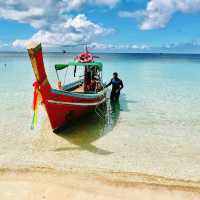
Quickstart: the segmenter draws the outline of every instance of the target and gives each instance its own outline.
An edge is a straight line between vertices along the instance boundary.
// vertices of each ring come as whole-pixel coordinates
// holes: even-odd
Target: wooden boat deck
[[[73,92],[84,92],[84,85],[83,84],[73,90]]]

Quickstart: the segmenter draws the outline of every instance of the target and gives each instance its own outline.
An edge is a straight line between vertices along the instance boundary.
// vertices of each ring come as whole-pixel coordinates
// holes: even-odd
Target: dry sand
[[[65,172],[58,172],[50,169],[46,169],[12,170],[5,169],[0,171],[0,199],[3,200],[59,200],[63,199],[78,200],[128,200],[200,200],[200,187],[198,182],[176,181],[159,177],[150,177],[140,174],[113,172],[105,172],[99,173],[90,171],[76,170]]]

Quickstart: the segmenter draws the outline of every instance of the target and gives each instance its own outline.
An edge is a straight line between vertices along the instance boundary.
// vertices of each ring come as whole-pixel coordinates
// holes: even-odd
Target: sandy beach
[[[49,169],[36,169],[24,169],[13,171],[7,169],[1,170],[0,181],[0,199],[5,200],[38,200],[42,199],[53,200],[57,199],[84,200],[106,200],[106,199],[110,200],[123,199],[127,200],[131,199],[138,200],[172,200],[196,200],[200,199],[200,187],[199,183],[166,179],[159,177],[150,177],[140,174],[113,172],[105,172],[98,173],[94,171],[75,170],[66,172],[59,172]]]

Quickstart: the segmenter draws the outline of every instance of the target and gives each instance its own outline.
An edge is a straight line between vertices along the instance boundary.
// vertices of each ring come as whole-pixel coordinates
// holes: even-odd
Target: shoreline
[[[0,199],[18,199],[22,200],[29,199],[61,199],[65,198],[74,199],[113,199],[140,199],[145,200],[150,198],[155,199],[161,199],[166,200],[170,199],[179,200],[190,200],[200,199],[200,182],[196,182],[180,180],[175,180],[162,177],[135,173],[122,172],[100,171],[81,169],[76,169],[63,171],[59,171],[49,168],[39,168],[10,169],[2,168],[0,171]]]

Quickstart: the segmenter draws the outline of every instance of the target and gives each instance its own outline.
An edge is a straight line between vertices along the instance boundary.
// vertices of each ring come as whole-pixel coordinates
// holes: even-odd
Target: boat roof
[[[95,67],[100,71],[102,71],[103,64],[100,62],[91,62],[85,63],[77,61],[72,61],[70,62],[66,63],[68,64],[56,64],[55,67],[56,70],[62,70],[68,67],[73,66],[77,66],[81,67],[86,66],[91,67],[89,68]]]

